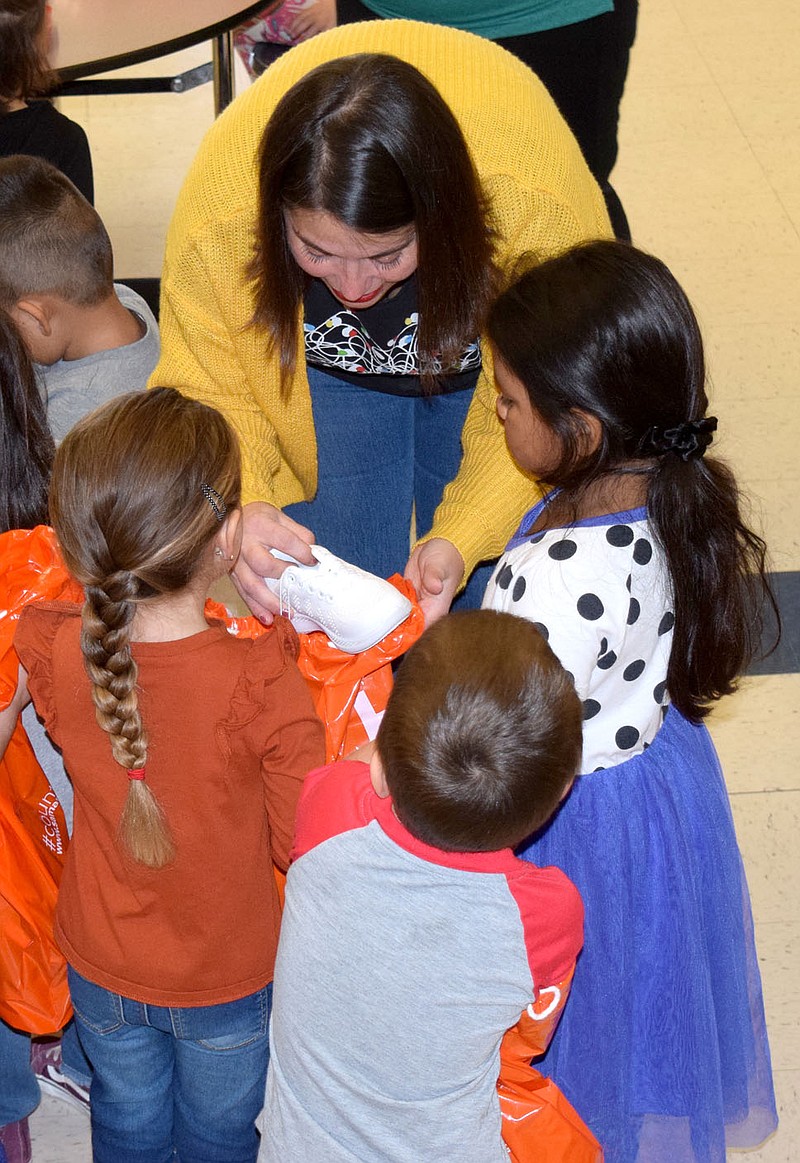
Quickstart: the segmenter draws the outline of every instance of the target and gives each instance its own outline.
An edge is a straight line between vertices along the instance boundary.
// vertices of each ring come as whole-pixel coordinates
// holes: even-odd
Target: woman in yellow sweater
[[[481,323],[497,282],[524,251],[547,257],[583,240],[611,234],[602,197],[552,100],[527,67],[488,41],[448,28],[402,20],[337,28],[293,49],[230,107],[208,133],[181,193],[167,241],[161,304],[162,356],[151,382],[172,385],[222,410],[240,435],[244,459],[245,540],[236,582],[253,610],[268,621],[277,601],[261,580],[284,568],[268,551],[274,547],[311,565],[307,546],[314,538],[338,555],[383,575],[404,568],[415,510],[417,533],[425,536],[405,566],[431,619],[445,612],[466,575],[501,550],[536,486],[513,465],[497,421],[489,351],[479,343]]]

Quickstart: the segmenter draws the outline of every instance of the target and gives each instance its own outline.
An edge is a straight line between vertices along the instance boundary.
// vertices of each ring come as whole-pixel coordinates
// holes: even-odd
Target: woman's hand
[[[464,562],[459,552],[452,543],[442,538],[433,538],[419,546],[413,551],[405,570],[405,576],[415,587],[428,627],[448,612],[464,574]]]
[[[293,44],[309,38],[317,34],[335,27],[336,23],[336,5],[335,0],[317,0],[314,4],[298,13],[289,29]]]
[[[274,557],[269,551],[274,548],[289,555],[303,564],[312,565],[316,563],[308,548],[314,541],[313,533],[282,513],[278,508],[265,502],[253,502],[243,507],[243,535],[240,553],[232,578],[242,597],[257,618],[267,625],[271,624],[274,614],[279,612],[279,598],[265,585],[264,577],[280,577],[287,564]]]

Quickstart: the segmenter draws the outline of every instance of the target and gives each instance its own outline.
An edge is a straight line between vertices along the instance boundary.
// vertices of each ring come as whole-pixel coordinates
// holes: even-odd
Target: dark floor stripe
[[[800,571],[770,573],[770,580],[779,606],[782,624],[780,641],[776,649],[770,654],[753,662],[748,671],[752,675],[760,675],[794,673],[800,672]],[[766,650],[774,639],[775,633],[774,619],[770,618],[763,637]]]

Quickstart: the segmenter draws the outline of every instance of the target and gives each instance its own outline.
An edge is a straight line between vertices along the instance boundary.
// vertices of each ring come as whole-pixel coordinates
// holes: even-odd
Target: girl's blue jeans
[[[446,484],[456,475],[461,459],[461,433],[472,396],[471,389],[427,398],[395,396],[361,388],[308,366],[308,375],[318,450],[318,489],[314,500],[286,506],[285,513],[314,532],[317,542],[338,556],[382,577],[403,571],[409,555],[413,510],[418,537],[428,532]],[[456,603],[459,608],[479,608],[493,566],[487,565],[474,570],[465,592]]]
[[[269,1053],[268,1032],[272,985],[237,1001],[216,1005],[180,1008],[149,1005],[112,993],[87,980],[69,967],[69,984],[80,1038],[94,1071],[91,1089],[93,1163],[255,1163],[259,1147],[255,1121],[263,1105]]]
[[[40,1089],[31,1064],[31,1034],[15,1030],[0,1019],[0,1127],[16,1122],[30,1115],[40,1102]],[[62,1071],[76,1081],[88,1087],[90,1082],[90,1068],[82,1051],[73,1022],[69,1022],[62,1036]]]

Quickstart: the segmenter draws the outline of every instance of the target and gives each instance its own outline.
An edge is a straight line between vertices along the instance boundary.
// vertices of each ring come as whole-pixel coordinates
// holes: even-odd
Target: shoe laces
[[[323,576],[321,566],[317,566],[320,571],[312,578],[305,574],[302,581],[296,572],[290,568],[285,570],[280,577],[278,594],[279,600],[279,612],[291,620],[295,613],[306,614],[306,611],[297,611],[293,599],[293,591],[299,591],[320,598],[327,602],[331,602],[334,598],[329,588],[319,584]]]

